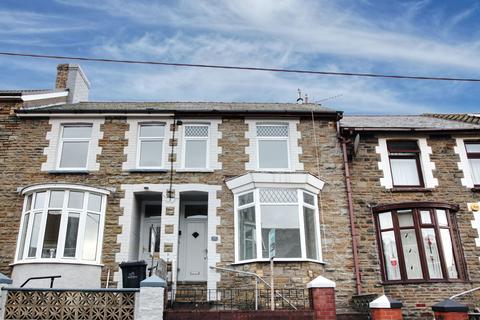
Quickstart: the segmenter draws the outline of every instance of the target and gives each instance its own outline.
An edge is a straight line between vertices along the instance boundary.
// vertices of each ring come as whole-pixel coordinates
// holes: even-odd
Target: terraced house
[[[165,305],[167,319],[213,318],[212,310],[229,310],[232,317],[249,309],[270,309],[270,258],[274,253],[274,304],[279,313],[251,312],[259,319],[277,316],[318,319],[365,319],[363,306],[382,294],[404,302],[403,314],[413,319],[422,316],[431,319],[431,305],[479,285],[478,201],[477,188],[480,184],[479,143],[476,139],[480,125],[428,116],[400,117],[343,117],[342,112],[307,103],[184,103],[88,102],[89,82],[78,65],[58,65],[55,90],[0,91],[1,204],[0,209],[0,271],[14,282],[3,291],[5,319],[16,319],[21,314],[78,319],[139,319]],[[158,275],[166,281],[166,298],[141,290],[135,303],[132,296],[140,289],[127,289],[144,273]],[[147,301],[153,308],[143,307]]]

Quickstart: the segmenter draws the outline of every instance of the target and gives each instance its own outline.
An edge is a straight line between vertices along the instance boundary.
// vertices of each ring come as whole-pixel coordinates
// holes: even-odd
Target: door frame
[[[177,281],[186,282],[197,282],[190,280],[186,280],[186,267],[184,266],[186,259],[187,255],[187,251],[185,247],[185,235],[186,223],[187,219],[192,222],[205,222],[205,250],[208,250],[208,202],[206,203],[207,207],[207,211],[205,215],[201,215],[185,218],[185,205],[205,204],[205,201],[183,201],[180,205],[179,224],[179,228],[182,232],[182,235],[179,234],[178,241],[179,242],[177,255],[178,259],[178,267],[180,270],[177,274]],[[205,253],[207,258],[205,260],[206,267],[205,274],[205,280],[201,281],[207,281],[208,275],[208,251]]]
[[[145,226],[145,209],[146,205],[152,205],[150,204],[159,205],[163,206],[162,205],[162,201],[160,200],[150,200],[148,201],[142,201],[141,205],[140,216],[139,238],[138,254],[138,258],[139,260],[143,260],[143,248],[145,240],[145,231],[146,233]],[[160,224],[162,224],[162,216],[160,211],[160,215],[158,217]],[[149,261],[145,261],[147,264],[151,262]]]

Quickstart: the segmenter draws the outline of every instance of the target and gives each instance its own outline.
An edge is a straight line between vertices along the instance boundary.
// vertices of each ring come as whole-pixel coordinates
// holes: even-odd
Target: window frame
[[[464,282],[468,280],[464,254],[461,245],[461,240],[459,232],[455,213],[460,207],[444,203],[430,202],[410,202],[408,203],[375,206],[372,210],[374,217],[378,254],[380,264],[382,281],[383,284],[435,283],[442,282]],[[407,279],[405,258],[403,251],[403,247],[400,236],[400,231],[410,229],[415,230],[417,245],[422,273],[422,278],[416,279]],[[434,229],[443,278],[430,278],[428,268],[427,260],[422,240],[422,229]],[[386,263],[383,249],[382,232],[387,232],[393,231],[395,240],[395,244],[400,274],[400,280],[389,280],[387,276]],[[445,254],[443,246],[443,241],[440,234],[440,229],[448,229],[450,232],[450,237],[454,259],[458,277],[453,279],[449,277],[445,260]],[[400,227],[399,225],[397,211],[402,211],[411,209],[414,226]],[[391,212],[392,222],[392,228],[387,228],[381,229],[379,219],[379,215],[385,212]],[[440,226],[436,218],[435,210],[445,210],[449,227]],[[431,224],[421,223],[420,211],[429,211]]]
[[[467,147],[467,145],[472,144],[480,145],[480,140],[464,140],[465,153],[466,155],[468,165],[470,168],[470,173],[472,181],[474,188],[480,188],[480,181],[477,182],[479,183],[475,183],[474,176],[472,170],[472,168],[469,161],[471,159],[480,159],[480,152],[468,152]]]
[[[425,183],[423,175],[421,159],[421,150],[418,144],[418,140],[398,139],[391,139],[386,141],[387,146],[388,158],[392,183],[393,188],[425,188]],[[391,159],[414,159],[416,164],[417,173],[419,184],[417,185],[399,185],[395,184],[393,173],[392,164]],[[414,141],[418,147],[415,149],[403,149],[392,151],[390,144],[398,142],[411,142]],[[392,155],[392,153],[401,153],[399,154]],[[402,152],[405,155],[401,155]]]
[[[44,186],[35,186],[27,188],[22,192],[24,200],[17,239],[15,253],[14,264],[33,263],[59,263],[99,265],[101,260],[102,255],[106,207],[109,191],[101,189],[90,187],[74,185],[48,185]],[[56,246],[55,258],[44,258],[42,255],[46,225],[49,211],[59,211],[61,215]],[[86,221],[88,214],[94,214],[99,216],[99,220],[97,236],[97,243],[95,259],[91,260],[85,259],[83,257]],[[75,255],[74,257],[65,257],[65,247],[67,236],[68,221],[71,214],[79,214],[79,220],[77,229]],[[34,219],[36,214],[40,214],[39,230],[36,241],[36,251],[34,256],[29,257],[29,250],[31,239]],[[83,200],[82,209],[68,207],[68,203],[71,192],[83,192]],[[63,191],[62,207],[53,207],[49,205],[51,193],[55,191]],[[100,197],[100,211],[90,210],[88,204],[90,194],[94,194]],[[45,192],[45,199],[42,207],[36,208],[34,207],[37,194]],[[30,208],[26,208],[30,197],[31,196]],[[22,234],[26,227],[25,239],[23,239]],[[23,242],[23,252],[20,252],[22,240]],[[27,222],[25,218],[27,214],[30,216]]]
[[[199,123],[191,122],[185,123],[184,121],[182,131],[182,138],[181,169],[192,171],[202,171],[210,169],[210,155],[211,127],[210,123]],[[206,160],[205,167],[197,167],[199,168],[192,167],[188,167],[185,165],[186,161],[186,145],[188,140],[199,141],[206,141]],[[199,137],[186,137],[186,126],[203,126],[207,127],[207,136]]]
[[[292,165],[290,157],[291,159],[290,151],[291,153],[290,138],[290,123],[286,122],[262,122],[260,121],[255,123],[254,128],[254,133],[256,141],[256,168],[260,171],[283,171],[287,170],[287,171],[291,170]],[[271,168],[267,167],[263,168],[260,165],[260,140],[271,141],[286,141],[287,148],[286,152],[287,158],[287,167],[281,168]],[[287,126],[287,136],[266,136],[266,137],[258,135],[258,126]]]
[[[262,249],[262,216],[261,205],[284,205],[288,206],[297,205],[297,214],[299,225],[300,237],[301,257],[289,258],[274,258],[275,261],[293,262],[304,261],[323,263],[321,238],[320,231],[320,214],[318,206],[318,195],[310,191],[299,188],[290,188],[282,186],[273,186],[269,187],[260,187],[237,193],[234,194],[234,218],[235,264],[240,264],[269,261],[269,258],[263,258]],[[254,207],[255,212],[256,258],[240,260],[240,226],[239,211],[250,207]],[[304,212],[304,207],[314,210],[314,217],[316,222],[315,227],[316,249],[317,259],[307,258],[306,239],[305,235]],[[297,202],[274,203],[260,202],[260,189],[264,188],[269,189],[292,189],[296,191],[297,197]],[[250,193],[253,193],[253,202],[239,206],[239,197]],[[313,196],[314,201],[314,205],[304,202],[303,192]]]
[[[88,170],[89,166],[89,157],[91,150],[92,138],[94,127],[94,123],[60,123],[60,131],[58,147],[57,155],[56,166],[55,165],[56,170],[81,171]],[[84,167],[61,167],[62,155],[64,144],[64,142],[87,142],[88,144],[87,149],[86,162]],[[87,126],[91,128],[90,138],[64,138],[64,133],[65,127],[87,127]]]
[[[136,154],[135,165],[137,169],[165,169],[165,156],[166,152],[165,147],[165,140],[169,138],[166,137],[167,125],[165,122],[139,122],[137,126],[136,145]],[[160,139],[162,143],[161,166],[140,166],[141,158],[141,149],[142,141],[160,141]],[[141,137],[140,135],[142,126],[155,126],[153,125],[164,126],[164,133],[163,137]]]

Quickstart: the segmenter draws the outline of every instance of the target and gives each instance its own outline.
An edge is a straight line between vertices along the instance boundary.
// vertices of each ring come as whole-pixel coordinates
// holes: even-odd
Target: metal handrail
[[[255,299],[256,297],[256,311],[258,306],[257,303],[257,288],[258,284],[257,279],[261,281],[269,288],[271,288],[270,284],[269,284],[261,277],[257,274],[252,272],[244,271],[220,267],[210,266],[211,269],[216,269],[218,270],[231,272],[241,274],[245,274],[256,278],[255,290],[256,292]],[[280,293],[276,292],[276,295],[281,298],[286,302],[293,308],[297,311],[297,307],[290,302],[289,300],[284,297]]]
[[[448,299],[454,299],[467,294],[473,292],[478,291],[476,290],[480,290],[480,287],[476,287],[476,288],[471,289],[460,293],[452,296]]]
[[[37,280],[50,279],[50,288],[53,288],[54,279],[59,278],[61,278],[61,275],[56,275],[58,276],[49,276],[31,277],[29,278],[19,287],[22,288],[31,280]]]

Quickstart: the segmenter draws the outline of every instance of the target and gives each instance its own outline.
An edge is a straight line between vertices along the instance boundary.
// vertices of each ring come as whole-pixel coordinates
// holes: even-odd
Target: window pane
[[[257,128],[257,136],[262,137],[288,137],[288,125],[258,125]]]
[[[19,245],[19,249],[17,259],[19,259],[19,260],[23,258],[23,252],[24,252],[26,236],[29,224],[30,213],[27,213],[24,215],[23,228],[21,232],[21,233]]]
[[[443,278],[443,273],[442,273],[437,242],[435,234],[434,229],[422,229],[422,235],[425,252],[430,279],[434,279]]]
[[[68,218],[66,235],[65,242],[64,253],[64,257],[75,257],[76,255],[77,239],[78,233],[78,229],[80,214],[76,213],[69,213]]]
[[[84,195],[84,193],[82,192],[78,192],[72,191],[69,193],[69,197],[68,206],[69,208],[82,209],[83,209]]]
[[[458,278],[458,274],[454,257],[453,251],[453,247],[450,234],[450,230],[448,229],[440,229],[440,234],[442,242],[444,257],[447,269],[448,275],[448,277],[452,279],[456,279]]]
[[[430,211],[426,211],[422,210],[421,212],[420,210],[421,218],[421,223],[424,224],[430,224],[432,223],[431,218]]]
[[[306,247],[306,252],[307,258],[312,259],[318,259],[318,255],[317,246],[318,241],[316,235],[316,227],[315,210],[305,207],[303,208],[304,220],[305,235]]]
[[[397,211],[397,215],[400,228],[401,227],[410,227],[414,225],[413,219],[413,215],[411,210],[409,210],[399,211],[401,210]]]
[[[192,125],[188,125],[186,126],[185,127],[185,136],[188,137],[208,137],[208,126],[204,125],[200,126],[201,125],[190,126]]]
[[[206,159],[207,157],[207,140],[187,140],[185,146],[185,168],[207,168],[207,163]]]
[[[402,245],[403,253],[405,261],[405,266],[407,274],[407,279],[422,279],[423,277],[422,269],[421,265],[419,252],[415,230],[401,230],[400,233]]]
[[[27,209],[27,211],[31,209],[32,201],[32,194],[31,194],[27,196],[26,211]]]
[[[390,159],[393,183],[396,186],[419,186],[420,184],[417,167],[417,163],[416,159]]]
[[[385,262],[386,276],[387,280],[400,280],[401,278],[397,251],[395,237],[393,231],[387,231],[381,233],[382,241],[383,251]]]
[[[256,226],[255,211],[254,207],[250,207],[245,209],[239,210],[239,260],[255,259],[257,255],[256,254]]]
[[[56,256],[59,232],[61,217],[61,211],[53,210],[49,210],[48,213],[43,242],[42,253],[41,258],[55,258]]]
[[[438,225],[441,226],[448,226],[448,221],[446,211],[444,210],[437,209],[436,212]]]
[[[286,140],[259,140],[259,168],[271,168],[273,169],[278,168],[288,168],[288,149]]]
[[[152,243],[153,245],[153,252],[156,253],[160,252],[160,244],[161,228],[162,227],[158,226],[151,225],[150,228],[149,232],[149,236],[150,238],[148,251],[151,252],[152,252]]]
[[[313,205],[314,205],[314,196],[308,193],[304,192],[303,193],[303,201],[308,204]]]
[[[50,196],[49,208],[62,208],[63,206],[64,195],[64,191],[51,191]]]
[[[35,209],[42,208],[44,207],[45,201],[46,192],[37,192],[36,195],[34,207]]]
[[[35,257],[36,255],[37,249],[38,235],[39,237],[41,218],[41,213],[35,213],[33,217],[32,233],[31,235],[28,254],[28,257]]]
[[[379,214],[379,219],[380,227],[382,230],[385,229],[389,229],[393,228],[393,224],[392,219],[391,212],[384,212]]]
[[[165,125],[152,124],[150,125],[141,125],[140,128],[140,137],[164,137],[164,131]]]
[[[89,194],[88,205],[88,210],[100,212],[101,210],[102,196],[101,196],[97,194],[91,193]]]
[[[63,131],[63,138],[84,138],[88,139],[91,138],[91,134],[92,126],[64,126]]]
[[[161,216],[162,207],[161,204],[146,204],[145,207],[144,212],[145,210],[145,217]]]
[[[275,188],[261,188],[260,191],[260,202],[263,203],[298,203],[297,193],[297,189]]]
[[[96,214],[88,213],[86,218],[85,233],[84,243],[83,250],[83,259],[88,260],[95,260],[97,255],[97,248],[99,229],[100,215]]]
[[[244,204],[252,203],[253,201],[253,192],[252,192],[239,196],[239,206],[246,205]]]
[[[61,153],[60,168],[86,168],[89,142],[76,142],[69,141],[67,142],[63,142],[62,155]]]
[[[466,143],[465,145],[467,152],[472,153],[480,153],[480,143],[475,144],[473,143]]]
[[[163,141],[142,141],[140,148],[140,159],[139,163],[141,167],[161,167],[162,163],[162,157]]]
[[[262,254],[263,258],[268,258],[269,254],[268,245],[269,238],[268,236],[270,229],[275,229],[276,247],[276,258],[301,258],[300,233],[300,229],[298,213],[298,206],[294,205],[283,205],[279,206],[273,205],[261,205],[261,212],[262,238]]]
[[[480,183],[480,159],[469,159],[469,163],[471,171],[473,182],[475,185],[479,185]]]
[[[414,152],[419,151],[418,145],[416,140],[406,140],[402,141],[388,141],[387,143],[389,152],[395,153],[408,152]]]

